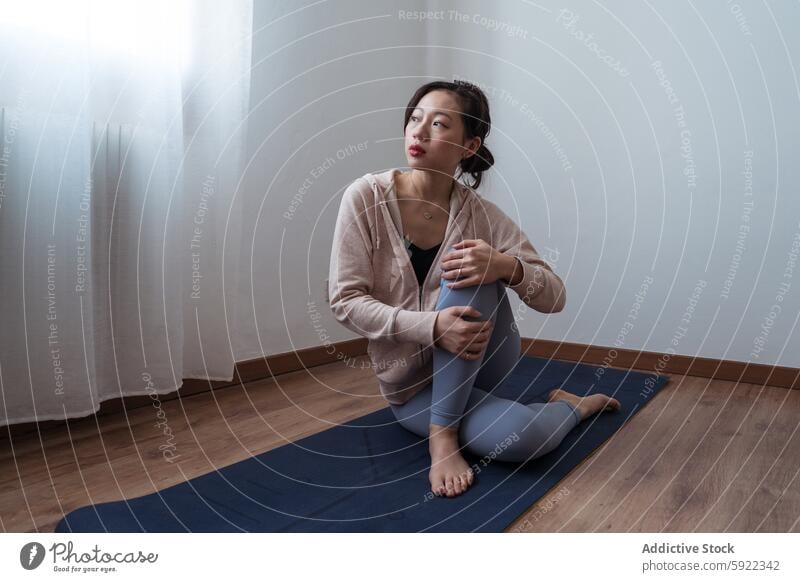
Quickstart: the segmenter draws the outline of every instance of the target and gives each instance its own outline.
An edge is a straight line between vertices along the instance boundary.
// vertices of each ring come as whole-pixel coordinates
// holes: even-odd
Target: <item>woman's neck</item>
[[[433,171],[420,170],[412,169],[411,171],[402,173],[404,179],[405,193],[408,197],[412,197],[420,199],[442,206],[446,206],[449,201],[451,192],[454,185],[454,178],[444,173]]]

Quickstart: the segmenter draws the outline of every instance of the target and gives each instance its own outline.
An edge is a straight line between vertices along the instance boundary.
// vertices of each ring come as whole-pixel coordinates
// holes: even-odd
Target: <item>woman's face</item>
[[[405,129],[405,149],[409,167],[413,169],[427,169],[452,175],[463,157],[468,157],[476,152],[481,142],[479,137],[464,139],[465,130],[461,116],[461,108],[455,96],[447,90],[435,90],[429,92],[422,97],[411,115]]]

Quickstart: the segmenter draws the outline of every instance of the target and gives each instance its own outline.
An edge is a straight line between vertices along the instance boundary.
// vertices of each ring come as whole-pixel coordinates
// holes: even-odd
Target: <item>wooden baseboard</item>
[[[577,362],[592,365],[626,369],[647,370],[660,373],[686,375],[721,380],[795,389],[800,389],[800,369],[735,361],[696,357],[656,352],[649,352],[589,345],[522,338],[522,353],[533,356]]]
[[[796,389],[800,388],[800,369],[734,361],[712,359],[589,345],[522,338],[522,353],[527,355],[623,369],[649,370],[657,373],[688,375],[723,380]],[[233,382],[189,379],[176,391],[159,397],[162,402],[241,384],[333,362],[346,357],[366,355],[367,339],[350,340],[236,363]],[[54,427],[63,427],[66,422],[77,422],[90,417],[80,419],[43,421],[18,424],[0,428],[0,439],[18,436],[38,430],[44,432]],[[149,396],[132,396],[104,401],[96,415],[106,415],[149,405],[152,401]]]

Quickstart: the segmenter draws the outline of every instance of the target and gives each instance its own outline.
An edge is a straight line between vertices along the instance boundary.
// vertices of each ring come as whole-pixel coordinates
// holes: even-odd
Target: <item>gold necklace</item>
[[[413,182],[413,178],[409,174],[409,179],[418,197],[419,200],[423,198],[419,195],[419,191],[416,186]],[[431,220],[433,216],[431,213],[426,210],[423,210],[423,215],[426,220]],[[453,191],[454,183],[451,187],[450,195]]]

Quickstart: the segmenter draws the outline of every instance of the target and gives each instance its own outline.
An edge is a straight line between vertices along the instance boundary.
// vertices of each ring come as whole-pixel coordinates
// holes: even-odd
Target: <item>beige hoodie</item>
[[[343,195],[334,232],[329,275],[329,303],[335,318],[344,326],[368,339],[368,353],[383,396],[391,404],[404,404],[432,380],[433,338],[437,313],[435,309],[440,291],[440,259],[449,252],[450,246],[463,239],[483,239],[496,250],[519,259],[523,267],[522,281],[510,287],[526,305],[540,312],[551,313],[564,309],[566,298],[563,282],[542,259],[517,224],[497,206],[458,180],[450,198],[450,215],[444,239],[422,287],[418,283],[403,239],[401,219],[394,186],[394,177],[401,169],[392,169],[377,174],[367,173],[348,186]]]

